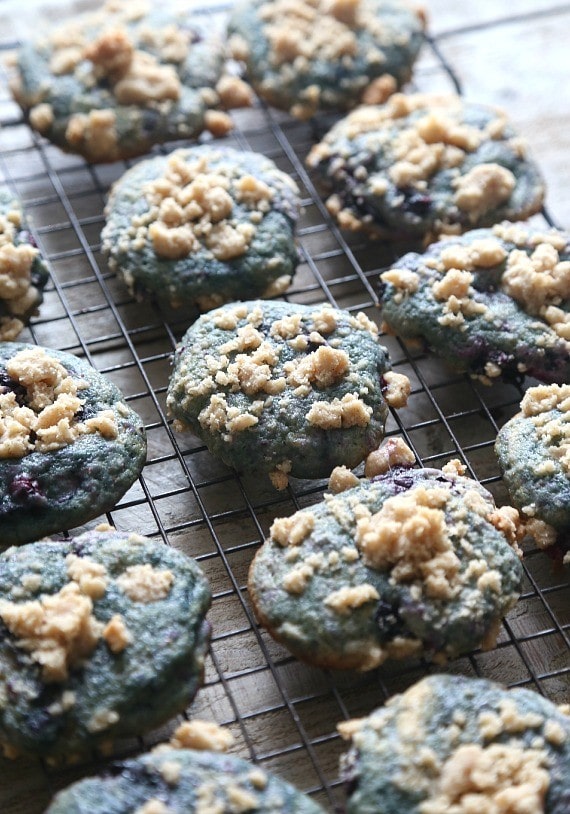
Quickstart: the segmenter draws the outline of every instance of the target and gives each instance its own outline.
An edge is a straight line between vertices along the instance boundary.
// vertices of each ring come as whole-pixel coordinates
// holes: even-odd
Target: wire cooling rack
[[[82,355],[120,387],[132,407],[144,418],[148,436],[148,460],[140,478],[107,517],[119,530],[136,530],[194,555],[209,578],[213,590],[211,651],[207,660],[205,683],[188,714],[214,720],[229,727],[236,739],[235,752],[290,780],[332,811],[343,811],[343,793],[337,779],[338,756],[343,749],[334,725],[341,719],[365,714],[433,669],[419,660],[390,665],[366,674],[324,672],[299,663],[257,626],[247,598],[247,567],[275,517],[289,514],[320,499],[326,482],[294,481],[285,492],[277,492],[252,477],[240,477],[213,458],[195,436],[174,433],[164,407],[172,351],[192,318],[180,312],[164,314],[148,303],[135,303],[119,280],[110,273],[100,251],[103,206],[109,187],[131,163],[89,166],[82,159],[66,155],[28,130],[3,81],[0,93],[0,174],[24,202],[37,241],[50,265],[53,276],[40,313],[22,339]],[[235,131],[223,142],[238,148],[263,152],[296,179],[303,193],[303,211],[299,226],[300,266],[287,300],[311,304],[328,302],[356,313],[361,309],[378,322],[376,286],[379,271],[396,257],[389,246],[342,234],[329,217],[303,161],[324,123],[304,124],[258,103],[252,109],[234,112]],[[419,349],[385,336],[395,369],[410,376],[413,387],[408,407],[389,417],[387,432],[404,436],[423,465],[440,466],[457,457],[504,503],[506,496],[492,449],[497,430],[517,410],[522,391],[514,385],[495,384],[490,389],[465,376],[452,374],[443,364]],[[560,703],[570,699],[570,609],[566,571],[545,554],[531,549],[526,555],[524,594],[503,625],[496,650],[475,652],[448,665],[448,670],[529,687]],[[54,769],[37,760],[0,761],[0,810],[5,814],[40,814],[56,789],[103,766],[104,760],[97,757],[74,768]],[[437,38],[427,39],[415,80],[417,89],[462,90],[453,66],[444,61]],[[117,744],[112,756],[125,756],[165,738],[171,726],[139,739]],[[195,11],[215,27],[223,25],[224,7]],[[16,38],[0,40],[0,55],[9,55],[17,46]]]

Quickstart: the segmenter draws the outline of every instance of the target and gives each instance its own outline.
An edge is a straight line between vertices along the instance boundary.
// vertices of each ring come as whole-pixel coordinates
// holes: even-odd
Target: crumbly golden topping
[[[116,127],[116,113],[112,110],[92,110],[88,113],[75,113],[69,118],[65,135],[66,141],[73,147],[84,152],[92,161],[105,160],[114,160],[120,158],[120,152],[118,140],[118,133]]]
[[[163,802],[156,798],[152,798],[134,811],[134,814],[171,814],[172,810]]]
[[[13,391],[0,393],[0,458],[20,458],[33,451],[44,452],[58,449],[72,443],[82,435],[96,433],[110,439],[117,437],[117,430],[113,410],[105,410],[83,422],[75,420],[75,416],[84,403],[76,394],[89,386],[86,382],[69,376],[65,368],[54,358],[50,356],[40,347],[20,351],[6,363],[6,373],[18,384],[25,388],[25,406],[20,406]]]
[[[97,599],[102,597],[106,590],[108,582],[108,575],[105,566],[96,562],[88,557],[80,557],[74,554],[70,554],[66,556],[67,574],[70,580],[77,583],[81,592],[92,599]]]
[[[460,176],[453,184],[455,189],[454,200],[458,207],[468,214],[472,222],[476,222],[481,216],[505,203],[510,197],[516,185],[516,178],[511,171],[495,163],[477,165],[464,175]]]
[[[116,580],[117,585],[132,601],[147,604],[165,599],[169,594],[175,579],[174,573],[167,569],[156,569],[148,563],[130,566]]]
[[[274,192],[264,181],[225,165],[210,169],[206,155],[190,162],[185,159],[183,153],[178,151],[169,156],[164,172],[160,177],[146,185],[145,196],[150,208],[145,215],[134,217],[126,240],[125,249],[131,241],[134,246],[141,246],[149,239],[157,255],[174,260],[181,259],[200,250],[205,250],[218,260],[229,261],[246,253],[256,232],[256,226],[270,210]],[[250,211],[250,222],[235,223],[234,200],[243,205]]]
[[[503,812],[510,814],[544,814],[546,796],[550,783],[547,754],[544,750],[506,744],[493,744],[485,748],[475,744],[466,744],[458,747],[442,766],[435,793],[418,807],[420,814],[496,814]]]
[[[428,180],[439,170],[448,169],[457,172],[455,203],[475,218],[507,200],[514,186],[514,176],[507,170],[495,164],[478,165],[463,176],[459,175],[459,168],[468,154],[474,152],[486,139],[503,139],[506,117],[499,110],[483,130],[464,123],[463,103],[459,97],[430,94],[405,94],[395,93],[382,106],[363,106],[355,110],[331,131],[330,135],[312,149],[308,159],[309,166],[315,166],[330,156],[331,146],[341,131],[350,141],[363,133],[378,131],[377,137],[381,146],[389,143],[393,161],[388,172],[388,177],[396,187],[424,189]],[[379,196],[388,190],[387,179],[370,177],[369,181]]]
[[[229,730],[209,721],[195,719],[185,722],[178,726],[170,740],[170,746],[180,749],[186,749],[205,750],[217,752],[225,752],[234,743],[234,738]]]
[[[335,397],[332,401],[315,401],[306,415],[308,423],[321,429],[330,430],[358,426],[363,427],[369,424],[373,410],[371,406],[365,404],[356,393],[348,393],[340,399]]]
[[[395,582],[416,582],[422,585],[427,597],[449,599],[456,593],[460,564],[447,530],[444,508],[449,498],[449,490],[441,488],[427,489],[421,486],[410,490],[406,494],[389,498],[378,512],[373,515],[363,506],[356,527],[356,544],[362,553],[365,564],[372,568],[383,571],[390,570],[391,579]]]
[[[560,465],[566,474],[570,476],[570,385],[541,385],[527,390],[521,403],[521,414],[532,421],[538,438],[545,446],[550,457]]]
[[[82,594],[78,583],[71,582],[64,586],[58,593],[33,601],[16,604],[5,600],[0,600],[0,616],[11,634],[16,637],[16,645],[30,654],[32,659],[41,666],[43,679],[47,682],[63,682],[68,676],[69,669],[79,665],[94,649],[101,635],[103,625],[92,615],[93,604],[90,598]]]
[[[561,338],[570,340],[570,315],[559,307],[570,298],[570,260],[560,260],[559,251],[549,242],[540,242],[534,249],[530,255],[522,249],[514,249],[509,254],[501,283],[502,290],[517,301],[529,314],[539,316],[547,321]]]
[[[401,408],[406,407],[411,390],[411,383],[407,376],[392,371],[388,371],[383,374],[383,378],[386,386],[384,390],[384,397],[389,406],[395,408]]]
[[[341,61],[349,70],[353,65],[360,48],[358,39],[364,31],[367,35],[366,59],[370,65],[382,64],[387,59],[381,47],[384,42],[389,42],[393,34],[385,20],[379,19],[376,8],[365,0],[276,0],[262,5],[258,11],[263,33],[269,44],[268,62],[277,77],[264,80],[264,88],[271,92],[289,79],[292,65],[301,74],[308,73],[313,61]],[[383,100],[397,87],[394,78],[385,74],[370,83],[366,74],[354,79],[355,100],[368,92],[366,99],[376,101]],[[328,94],[317,84],[312,84],[302,90],[291,112],[302,119],[311,116],[319,106],[321,97]],[[250,47],[241,36],[233,36],[229,43],[235,59],[248,59]],[[400,31],[401,42],[405,42],[408,35]],[[422,15],[418,12],[418,20],[423,24]]]
[[[132,637],[127,628],[123,617],[119,614],[115,614],[104,627],[102,631],[102,638],[106,641],[109,648],[113,654],[121,653],[132,641]]]
[[[0,297],[4,302],[10,316],[3,317],[0,321],[0,340],[9,341],[15,339],[23,327],[23,321],[19,317],[26,313],[37,300],[38,292],[31,282],[31,272],[34,261],[38,253],[37,249],[28,244],[13,245],[18,231],[21,226],[21,212],[14,207],[0,216]]]
[[[270,531],[270,535],[271,539],[283,547],[290,546],[299,546],[314,528],[315,520],[314,514],[308,510],[295,513],[292,517],[278,518],[273,522]]]
[[[413,466],[416,461],[414,453],[408,446],[403,439],[397,437],[386,439],[378,449],[370,453],[366,459],[365,466],[365,477],[370,478],[387,473],[391,469],[401,466]]]
[[[208,401],[198,415],[199,424],[208,432],[219,433],[228,441],[236,434],[256,425],[266,407],[271,405],[273,396],[284,393],[302,399],[316,392],[323,391],[345,380],[352,382],[360,389],[331,401],[317,400],[307,407],[306,418],[309,424],[326,429],[368,425],[373,410],[360,398],[368,392],[366,379],[356,370],[347,353],[339,347],[342,338],[330,336],[338,327],[338,313],[330,307],[323,306],[306,314],[292,314],[273,320],[263,333],[259,328],[265,319],[263,307],[256,304],[248,313],[248,306],[238,305],[207,315],[215,328],[230,332],[230,338],[216,348],[216,353],[205,356],[206,374],[186,382],[184,387],[188,398],[208,396]],[[379,328],[363,313],[344,317],[351,329],[366,332],[376,339]],[[284,460],[270,476],[276,488],[285,488],[292,462]],[[243,393],[253,399],[245,406],[231,405],[232,393]],[[394,393],[402,394],[402,381],[393,381]],[[285,349],[290,361],[281,361]],[[219,388],[227,388],[227,392],[215,392]],[[310,343],[317,347],[309,352]],[[291,350],[296,353],[291,359]]]
[[[324,605],[340,615],[348,615],[354,610],[369,602],[377,601],[380,597],[376,588],[372,585],[365,583],[357,586],[345,586],[329,594],[324,600]]]
[[[329,479],[328,486],[328,490],[334,494],[338,494],[359,484],[359,478],[349,469],[345,466],[338,466],[333,469]]]

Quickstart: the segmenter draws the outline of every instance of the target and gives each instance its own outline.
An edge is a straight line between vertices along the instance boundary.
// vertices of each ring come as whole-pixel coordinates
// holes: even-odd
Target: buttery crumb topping
[[[550,457],[561,466],[566,475],[570,477],[570,385],[541,385],[527,390],[521,403],[521,414],[532,421],[538,438],[545,446]]]
[[[69,375],[63,365],[41,348],[31,348],[20,351],[11,359],[6,362],[6,372],[13,382],[25,390],[24,404],[20,404],[15,392],[0,386],[0,458],[20,458],[31,452],[46,452],[59,449],[72,443],[82,435],[97,433],[108,439],[116,438],[118,432],[113,411],[105,409],[86,421],[78,421],[76,416],[85,402],[77,394],[88,387],[87,383]]]
[[[217,725],[213,722],[196,719],[185,722],[178,726],[170,740],[170,746],[180,749],[188,749],[205,750],[217,752],[225,752],[233,744],[234,739],[230,731]]]
[[[0,341],[14,340],[23,328],[23,322],[19,317],[26,313],[37,300],[38,292],[31,282],[31,273],[33,264],[39,250],[28,244],[15,245],[18,230],[21,226],[21,212],[14,207],[0,216],[0,297],[4,302],[10,316],[2,317],[0,321]]]
[[[280,395],[286,400],[289,393],[299,400],[346,382],[354,383],[359,389],[328,401],[319,397],[307,405],[305,418],[310,425],[327,430],[369,425],[373,410],[364,400],[372,384],[356,370],[356,364],[339,345],[346,330],[364,331],[376,340],[379,328],[363,313],[343,316],[343,325],[338,337],[332,336],[339,327],[339,315],[330,307],[323,306],[305,314],[291,314],[272,320],[262,331],[260,327],[265,319],[263,307],[256,304],[249,312],[247,306],[238,305],[207,315],[214,327],[229,333],[228,340],[218,345],[214,354],[205,355],[206,375],[185,382],[185,391],[189,399],[207,396],[208,400],[197,416],[198,422],[207,432],[220,433],[227,442],[236,434],[255,426],[274,396]],[[407,380],[395,374],[386,381],[386,386],[399,404],[405,396]],[[286,488],[291,461],[283,461],[270,476],[276,488]],[[231,397],[241,392],[251,400],[238,406]]]
[[[149,240],[157,255],[173,260],[179,260],[202,249],[220,261],[229,261],[246,253],[256,232],[256,226],[270,210],[275,191],[263,181],[227,164],[209,165],[207,156],[203,156],[193,161],[186,161],[182,152],[177,150],[168,158],[164,172],[160,177],[146,185],[145,196],[150,209],[143,215],[133,218],[131,232],[126,240],[139,247]],[[235,222],[235,201],[250,212],[250,222]]]
[[[472,221],[476,222],[481,216],[505,203],[510,197],[516,185],[516,178],[511,171],[495,163],[484,163],[476,166],[458,178],[454,184],[455,190],[454,200],[458,207],[467,213]]]
[[[102,632],[102,637],[107,643],[112,653],[121,653],[132,641],[132,637],[127,628],[124,620],[120,614],[115,614],[105,626]]]
[[[70,582],[58,592],[35,601],[16,604],[5,600],[0,600],[0,616],[10,632],[16,639],[16,645],[30,654],[32,659],[41,666],[43,679],[47,682],[60,682],[66,679],[70,669],[79,665],[94,650],[101,635],[103,626],[92,614],[93,605],[90,598],[82,594],[78,583]]]
[[[493,227],[493,237],[477,239],[468,244],[452,244],[441,249],[439,257],[428,258],[417,272],[396,268],[383,272],[380,279],[397,289],[392,296],[394,303],[399,303],[419,289],[423,276],[428,274],[432,297],[443,304],[443,313],[438,319],[439,324],[465,330],[465,320],[478,315],[487,316],[488,308],[478,300],[474,284],[475,275],[487,269],[503,267],[500,282],[500,290],[511,297],[530,315],[539,317],[562,339],[570,342],[570,314],[566,306],[570,298],[570,266],[568,241],[559,233],[535,233],[518,224],[504,223]],[[501,367],[489,362],[485,373],[490,379],[501,374]],[[501,241],[516,244],[508,251]]]
[[[157,798],[152,798],[139,807],[134,812],[134,814],[172,814],[172,810],[163,802]]]
[[[562,339],[570,340],[570,314],[560,307],[570,299],[570,260],[561,260],[559,252],[550,242],[540,242],[530,254],[522,249],[514,249],[509,254],[501,283],[502,289],[520,304],[529,314],[539,316],[545,320]]]
[[[365,604],[379,599],[380,595],[374,586],[365,583],[357,586],[345,586],[329,594],[324,600],[324,605],[341,615],[346,615]]]
[[[387,62],[382,46],[384,42],[389,43],[395,34],[388,20],[379,19],[377,9],[366,0],[277,0],[263,4],[258,10],[257,15],[262,24],[262,34],[269,43],[268,62],[276,77],[264,80],[264,86],[269,92],[291,81],[291,73],[293,69],[302,75],[310,73],[312,62],[341,62],[348,71],[356,65],[356,56],[363,50],[358,38],[366,37],[366,60],[373,67]],[[355,99],[361,98],[365,101],[382,101],[397,88],[395,79],[387,73],[371,80],[365,75],[355,79]],[[317,110],[322,96],[327,101],[328,93],[316,83],[307,86],[299,93],[299,99],[290,112],[301,118],[309,117]],[[250,52],[249,44],[239,35],[234,35],[229,42],[235,59],[247,59]],[[405,46],[411,36],[404,31],[399,31],[399,42]],[[418,26],[423,24],[422,14],[417,10]]]
[[[419,804],[418,811],[422,814],[464,814],[494,814],[507,811],[511,814],[545,814],[545,799],[550,783],[548,768],[548,757],[546,751],[507,744],[492,744],[486,748],[475,744],[466,744],[458,747],[443,764],[436,786],[437,790],[430,799]]]
[[[132,601],[147,604],[165,599],[169,594],[175,579],[174,573],[167,569],[156,569],[148,563],[140,565],[135,565],[127,567],[124,572],[117,578],[116,582],[119,587]]]
[[[92,599],[97,599],[102,597],[106,591],[108,580],[108,575],[105,566],[92,560],[87,557],[80,557],[70,553],[66,558],[67,572],[69,579],[77,583],[82,593],[88,596]]]
[[[315,401],[306,415],[307,423],[325,430],[345,428],[356,426],[363,427],[370,423],[370,419],[373,411],[371,407],[363,402],[356,393],[348,393],[340,399],[336,398],[329,402],[323,401]]]
[[[270,537],[281,546],[296,546],[301,544],[314,528],[315,520],[314,514],[309,511],[301,511],[290,517],[282,518],[277,518],[272,525],[270,531]]]
[[[349,469],[345,466],[339,466],[334,468],[330,476],[328,484],[328,488],[331,493],[336,494],[340,493],[359,484],[359,478]]]
[[[404,466],[413,466],[416,460],[414,453],[408,446],[403,439],[397,437],[385,440],[379,448],[368,455],[365,464],[365,477],[370,478],[384,474],[395,467]]]
[[[449,489],[417,487],[402,495],[387,499],[378,513],[371,515],[363,505],[356,527],[356,544],[362,553],[364,562],[370,567],[380,570],[390,570],[391,579],[395,582],[417,582],[423,586],[427,597],[449,599],[456,593],[460,564],[447,530],[444,508],[449,498]]]
[[[384,396],[389,406],[395,408],[401,408],[406,407],[411,390],[411,383],[407,376],[392,371],[388,371],[382,375],[385,383]]]
[[[466,221],[474,224],[511,200],[517,181],[515,172],[496,162],[477,163],[482,145],[491,141],[500,142],[519,161],[525,160],[525,151],[520,139],[508,132],[506,115],[500,110],[487,109],[484,113],[485,123],[474,125],[467,123],[468,114],[460,97],[450,95],[394,93],[382,104],[361,106],[339,123],[311,150],[307,162],[309,166],[316,167],[325,162],[332,162],[326,170],[329,176],[335,177],[338,151],[343,162],[344,142],[365,139],[371,151],[379,152],[384,158],[383,167],[371,175],[368,166],[360,165],[350,170],[356,180],[364,181],[375,196],[382,197],[388,193],[407,195],[413,190],[430,197],[430,183],[435,176],[444,173],[449,177],[453,191],[450,207]],[[338,197],[332,196],[327,204],[344,228],[357,230],[370,223]],[[456,221],[443,219],[435,220],[433,233],[457,233],[464,230]]]

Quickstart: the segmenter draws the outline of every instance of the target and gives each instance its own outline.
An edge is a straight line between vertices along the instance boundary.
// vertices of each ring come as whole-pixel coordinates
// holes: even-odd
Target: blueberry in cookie
[[[341,735],[350,741],[350,749],[341,759],[341,771],[348,793],[347,814],[452,814],[467,814],[471,812],[509,812],[513,814],[565,814],[568,810],[568,776],[570,769],[570,718],[555,705],[537,693],[521,688],[509,690],[488,680],[447,675],[434,675],[420,681],[365,718],[339,724]]]
[[[521,224],[502,223],[490,229],[479,229],[432,244],[423,254],[408,253],[381,275],[381,303],[384,322],[389,330],[404,338],[423,338],[427,344],[457,370],[466,370],[488,382],[498,377],[513,378],[529,375],[545,382],[564,383],[570,381],[570,237],[564,232]]]
[[[528,519],[526,523],[539,532],[542,525],[542,533],[537,542],[543,545],[553,542],[557,531],[564,532],[570,528],[570,384],[530,387],[522,399],[519,412],[500,429],[496,440],[495,449],[512,502]]]
[[[235,58],[245,62],[248,78],[258,94],[270,104],[288,111],[300,118],[307,118],[320,111],[347,110],[361,103],[380,103],[410,78],[413,64],[420,49],[425,21],[423,10],[401,0],[243,0],[233,8],[228,27],[230,47]]]
[[[378,342],[378,327],[362,313],[356,315],[330,306],[309,306],[273,301],[252,301],[227,305],[201,316],[188,330],[177,348],[166,402],[178,429],[189,429],[202,439],[214,455],[241,472],[268,474],[277,489],[287,486],[288,477],[316,478],[328,476],[336,465],[356,466],[380,443],[389,406],[404,406],[409,392],[409,379],[391,371],[387,351]]]
[[[434,240],[441,234],[459,234],[469,229],[490,226],[502,220],[521,220],[541,210],[544,191],[542,178],[535,164],[528,158],[526,149],[501,110],[467,102],[457,95],[414,94],[394,94],[384,105],[362,106],[337,123],[309,153],[307,163],[333,192],[326,205],[341,227],[355,231],[363,230],[375,236],[393,240],[405,239]]]
[[[204,575],[192,559],[166,545],[147,538],[101,526],[66,542],[46,540],[11,549],[0,555],[0,694],[10,702],[0,705],[0,742],[9,756],[30,752],[60,761],[115,738],[137,735],[166,721],[189,705],[201,681],[210,631],[205,615],[210,603],[210,591]]]
[[[187,12],[170,11],[168,4],[134,3],[127,0],[108,0],[99,11],[76,17],[33,42],[24,43],[17,55],[16,72],[12,85],[13,94],[25,113],[32,128],[66,151],[78,153],[91,162],[109,162],[145,153],[153,146],[171,140],[196,138],[204,129],[223,136],[232,126],[231,118],[221,109],[251,104],[250,89],[239,79],[222,75],[225,54],[222,44],[211,37],[207,38],[192,22]]]
[[[142,420],[125,402],[118,388],[84,361],[70,354],[23,343],[0,343],[0,519],[2,527],[1,547],[29,541],[82,524],[111,509],[138,477],[146,458],[146,439]]]
[[[517,550],[518,512],[508,506],[498,511],[489,492],[448,465],[444,471],[433,469],[411,469],[398,448],[393,455],[389,447],[384,465],[376,470],[382,474],[359,480],[344,473],[339,491],[336,471],[331,479],[332,493],[325,494],[324,501],[273,522],[269,538],[258,551],[249,571],[248,590],[256,615],[268,632],[301,660],[323,668],[370,670],[388,660],[421,656],[438,661],[453,658],[478,647],[493,647],[500,628],[502,618],[515,603],[521,590],[522,570]]]
[[[259,154],[214,146],[199,146],[175,151],[167,157],[160,156],[139,163],[125,174],[113,187],[106,209],[107,221],[102,233],[103,251],[108,254],[111,267],[121,275],[133,295],[177,307],[197,306],[204,310],[234,299],[256,296],[277,296],[288,287],[298,262],[294,231],[299,205],[298,190],[295,182],[269,159]]]
[[[47,267],[27,226],[21,205],[7,188],[0,186],[0,341],[14,340],[37,310],[43,299],[43,290],[47,283],[49,276]]]

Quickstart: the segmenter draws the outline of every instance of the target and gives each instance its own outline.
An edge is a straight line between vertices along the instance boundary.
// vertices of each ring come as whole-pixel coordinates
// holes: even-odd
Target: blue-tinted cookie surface
[[[0,343],[0,409],[5,431],[0,443],[0,518],[2,526],[0,545],[5,546],[35,540],[45,535],[75,527],[111,509],[136,479],[146,459],[146,437],[142,420],[125,402],[122,394],[115,385],[83,360],[71,354],[24,343]]]
[[[268,2],[264,0],[242,0],[233,10],[229,23],[230,44],[236,57],[245,61],[249,79],[260,96],[270,103],[304,119],[318,111],[350,109],[363,101],[380,101],[409,79],[412,67],[422,42],[423,17],[419,11],[398,0],[359,0],[352,2],[315,3],[305,0]]]
[[[424,254],[410,253],[400,259],[391,270],[381,275],[382,315],[390,330],[405,338],[421,338],[453,367],[484,377],[488,381],[501,376],[516,378],[526,374],[546,382],[563,383],[570,380],[570,330],[568,323],[570,296],[570,247],[568,235],[563,232],[520,224],[503,223],[490,230],[473,230],[460,237],[450,237],[431,245]]]
[[[521,589],[522,570],[518,557],[503,535],[491,495],[473,480],[437,470],[413,470],[397,468],[383,476],[365,481],[339,494],[325,495],[324,501],[289,517],[276,520],[266,541],[257,554],[250,569],[248,587],[257,616],[270,633],[301,659],[321,667],[371,669],[389,659],[412,656],[453,657],[482,645],[493,645],[501,619],[515,602]]]
[[[568,774],[570,770],[570,720],[552,703],[534,691],[519,688],[510,690],[486,680],[446,675],[435,675],[422,680],[367,717],[348,725],[347,733],[353,743],[341,763],[348,794],[347,811],[351,814],[423,814],[447,811],[470,811],[470,805],[477,804],[480,810],[499,811],[507,804],[513,811],[533,810],[551,814],[564,814],[569,810]]]
[[[141,162],[123,176],[114,186],[106,209],[107,221],[102,233],[103,250],[109,255],[111,266],[119,272],[134,295],[178,307],[207,309],[228,301],[255,296],[273,296],[281,293],[288,287],[298,261],[294,232],[299,206],[298,190],[294,182],[269,159],[259,154],[214,146],[200,146],[176,151],[167,157],[162,156]]]
[[[114,765],[104,776],[84,780],[59,793],[45,814],[131,814],[136,811],[148,811],[194,814],[201,812],[226,812],[247,811],[256,814],[323,814],[321,807],[288,783],[237,757],[211,752],[202,752],[184,749],[162,748],[154,752]],[[175,773],[178,778],[176,782],[166,780]]]
[[[168,546],[135,534],[99,529],[65,542],[47,540],[11,549],[0,556],[0,616],[2,631],[0,646],[0,696],[10,700],[0,706],[0,741],[11,749],[65,759],[109,739],[137,735],[169,719],[190,703],[201,681],[209,629],[204,617],[211,600],[206,578],[193,560]]]

